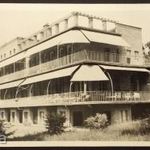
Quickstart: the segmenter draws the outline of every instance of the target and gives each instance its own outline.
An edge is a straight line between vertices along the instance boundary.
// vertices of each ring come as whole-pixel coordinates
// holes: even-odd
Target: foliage
[[[84,121],[85,127],[92,129],[102,129],[108,126],[108,122],[107,115],[106,114],[102,114],[96,113],[96,115],[95,116],[91,116],[89,117]]]
[[[7,122],[6,121],[1,119],[0,122],[0,135],[10,136],[11,135],[15,132],[13,131],[9,131],[10,127],[11,129],[11,124]]]
[[[51,113],[47,115],[46,124],[46,128],[48,129],[48,133],[52,135],[53,134],[59,134],[63,132],[64,130],[64,122],[66,121],[66,117],[63,115],[59,113]]]

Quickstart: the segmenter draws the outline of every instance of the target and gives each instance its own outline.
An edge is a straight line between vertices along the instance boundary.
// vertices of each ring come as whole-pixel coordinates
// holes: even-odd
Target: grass
[[[46,132],[40,133],[33,135],[27,135],[23,137],[20,137],[12,139],[14,141],[149,141],[150,139],[150,132],[145,126],[141,126],[141,122],[139,121],[133,121],[135,122],[130,122],[122,124],[114,125],[112,125],[102,130],[96,129],[91,129],[93,130],[87,129],[75,129],[72,131],[65,132],[59,135],[53,135],[51,136],[47,133]]]

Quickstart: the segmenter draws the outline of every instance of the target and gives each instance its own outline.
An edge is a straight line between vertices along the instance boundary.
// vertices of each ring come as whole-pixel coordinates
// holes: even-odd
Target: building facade
[[[81,126],[86,118],[97,113],[106,113],[110,122],[113,123],[119,123],[129,121],[136,118],[139,114],[139,110],[148,106],[150,98],[149,89],[149,71],[146,67],[142,48],[142,39],[141,28],[119,23],[115,21],[103,18],[93,16],[77,12],[74,12],[69,15],[61,19],[50,25],[47,24],[43,26],[43,29],[27,38],[19,37],[0,47],[0,117],[14,124],[34,125],[44,125],[46,114],[57,112],[65,114],[67,119],[65,125],[68,126]]]

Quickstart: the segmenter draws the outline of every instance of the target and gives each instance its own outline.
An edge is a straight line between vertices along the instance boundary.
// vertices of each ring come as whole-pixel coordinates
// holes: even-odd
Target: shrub
[[[54,134],[59,134],[63,132],[64,130],[64,122],[66,121],[66,117],[63,115],[59,113],[52,113],[47,115],[46,123],[46,127],[48,130],[48,131],[51,135]]]
[[[96,115],[95,116],[91,116],[89,117],[84,121],[85,127],[92,129],[102,129],[108,126],[108,122],[107,115],[106,114],[102,114],[96,113]]]
[[[0,120],[0,135],[5,135],[5,129],[4,124],[4,120]]]
[[[0,135],[3,135],[8,136],[12,135],[15,131],[9,131],[9,130],[11,127],[10,123],[9,123],[4,120],[0,120]]]

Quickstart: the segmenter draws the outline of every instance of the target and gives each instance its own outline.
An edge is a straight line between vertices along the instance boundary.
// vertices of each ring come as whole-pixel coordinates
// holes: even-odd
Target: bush
[[[0,120],[0,135],[5,135],[5,129],[4,124],[4,120]]]
[[[9,130],[11,127],[10,123],[9,123],[4,120],[0,120],[0,135],[3,135],[8,136],[12,135],[15,131],[9,131]]]
[[[48,131],[51,135],[54,134],[59,134],[63,132],[64,130],[64,122],[66,121],[66,117],[65,116],[60,114],[61,113],[52,113],[47,115],[46,123],[46,127],[48,130]]]
[[[84,121],[85,127],[92,129],[102,129],[108,126],[108,122],[107,115],[106,114],[102,114],[96,113],[96,115],[95,116],[91,116],[89,117]]]

